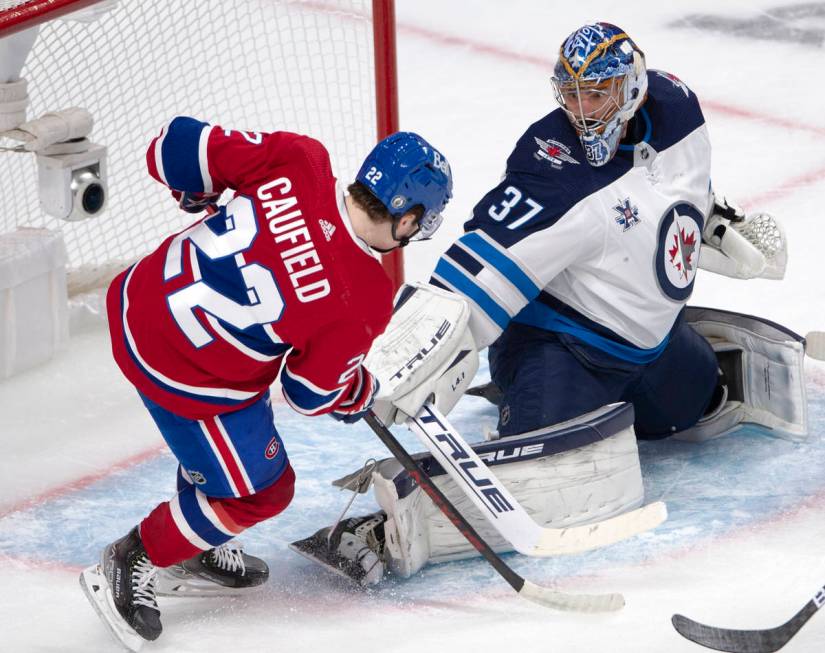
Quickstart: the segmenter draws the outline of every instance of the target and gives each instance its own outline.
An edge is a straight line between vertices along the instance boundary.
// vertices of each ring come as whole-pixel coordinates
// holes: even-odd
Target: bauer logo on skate
[[[696,207],[683,202],[671,207],[665,214],[659,229],[659,244],[656,256],[656,267],[657,277],[660,287],[667,297],[680,302],[685,300],[690,296],[698,267],[700,243],[704,217]]]

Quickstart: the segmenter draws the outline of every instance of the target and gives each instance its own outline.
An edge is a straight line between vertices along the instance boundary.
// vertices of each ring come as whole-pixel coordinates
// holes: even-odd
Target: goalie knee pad
[[[526,509],[534,520],[542,526],[565,527],[603,520],[640,506],[643,500],[643,486],[633,423],[633,408],[627,404],[611,404],[570,421],[530,432],[473,445],[474,451],[490,466],[497,477]],[[392,572],[406,578],[428,563],[460,559],[477,555],[475,550],[394,458],[380,462],[373,474],[373,485],[376,499],[387,516],[384,525],[386,562]],[[499,552],[511,551],[513,547],[496,532],[429,454],[417,454],[417,460],[439,488],[493,549]]]
[[[807,404],[803,367],[804,353],[804,341],[800,336],[785,328],[761,318],[721,310],[687,307],[686,318],[693,328],[710,342],[716,354],[725,391],[723,398],[693,427],[674,435],[680,439],[698,441],[716,438],[728,433],[743,423],[752,423],[768,428],[777,436],[794,441],[803,441],[808,437]]]

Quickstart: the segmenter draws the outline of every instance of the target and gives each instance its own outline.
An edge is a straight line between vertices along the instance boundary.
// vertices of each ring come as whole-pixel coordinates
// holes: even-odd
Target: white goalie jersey
[[[691,294],[697,271],[703,227],[713,203],[710,188],[711,146],[698,101],[685,84],[667,73],[650,71],[648,98],[634,121],[636,145],[623,145],[609,167],[593,168],[584,160],[575,131],[560,108],[541,119],[525,131],[508,160],[505,178],[477,204],[461,238],[441,257],[430,282],[466,296],[473,309],[470,325],[479,350],[494,341],[511,321],[568,333],[617,357],[640,363],[653,359],[665,344],[674,321]]]

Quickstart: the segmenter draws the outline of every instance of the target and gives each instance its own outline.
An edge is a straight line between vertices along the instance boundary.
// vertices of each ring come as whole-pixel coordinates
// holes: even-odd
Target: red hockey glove
[[[178,203],[180,209],[189,213],[199,213],[204,211],[210,206],[215,206],[220,196],[220,193],[210,193],[184,192],[172,189],[171,192],[173,197]]]
[[[379,382],[371,373],[362,366],[358,370],[349,398],[344,401],[330,414],[334,419],[349,424],[357,422],[372,408],[375,396],[379,388]]]

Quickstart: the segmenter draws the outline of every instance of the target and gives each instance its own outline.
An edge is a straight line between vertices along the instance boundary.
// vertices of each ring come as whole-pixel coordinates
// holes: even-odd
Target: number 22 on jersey
[[[239,329],[278,322],[283,312],[284,303],[272,272],[258,263],[246,264],[244,253],[252,244],[258,232],[252,201],[243,195],[232,200],[216,214],[180,233],[170,243],[164,267],[164,279],[168,281],[183,272],[183,251],[187,243],[192,249],[190,259],[194,282],[170,294],[167,298],[169,308],[178,326],[195,347],[200,348],[214,340],[195,314],[194,309],[199,307],[207,314]],[[197,251],[212,261],[233,257],[249,299],[249,304],[241,304],[227,297],[201,279]],[[225,231],[217,234],[209,225],[225,219]]]

